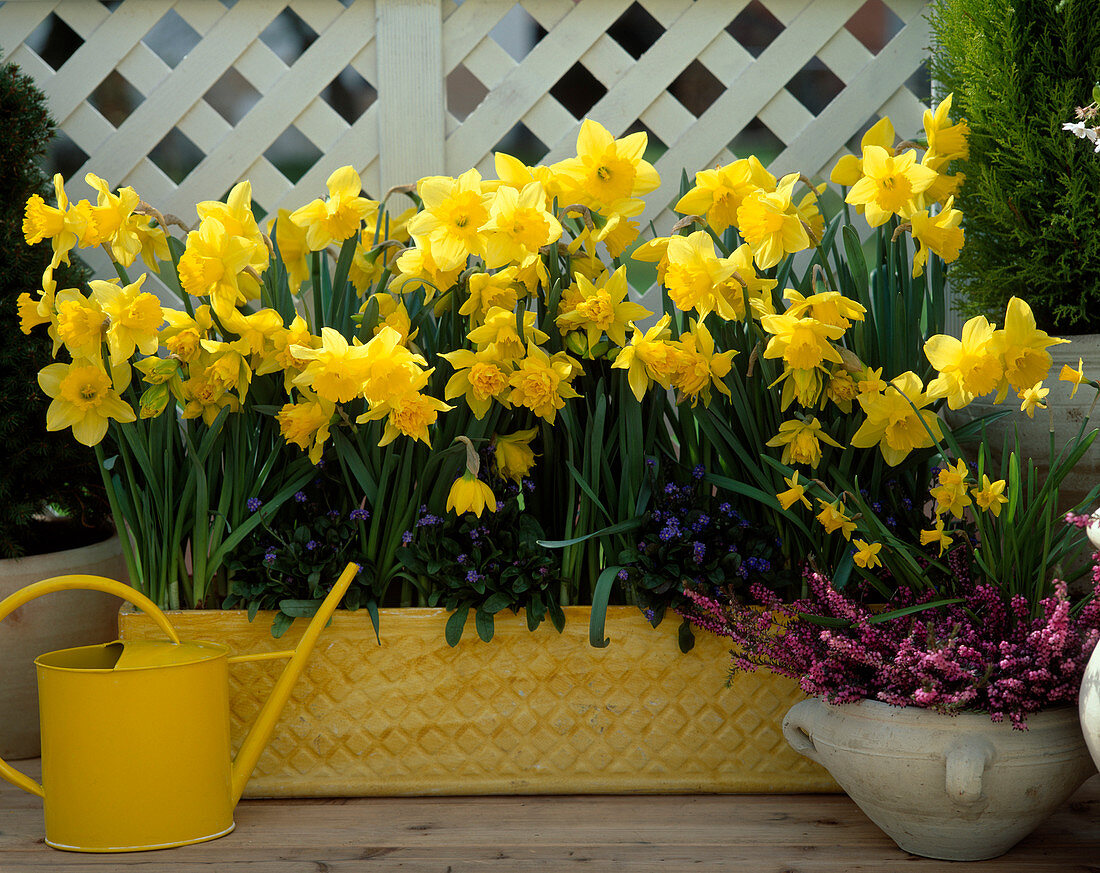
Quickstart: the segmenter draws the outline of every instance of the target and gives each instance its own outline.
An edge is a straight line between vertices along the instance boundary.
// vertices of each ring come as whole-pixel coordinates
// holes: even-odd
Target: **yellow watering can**
[[[147,613],[170,638],[164,641],[123,641],[56,651],[36,658],[42,742],[42,785],[0,760],[0,777],[44,799],[46,844],[58,849],[86,852],[124,852],[166,848],[216,839],[234,830],[233,811],[295,683],[320,634],[356,574],[356,564],[349,564],[321,605],[294,651],[229,657],[227,646],[211,642],[181,642],[166,616],[149,599],[127,585],[101,577],[85,575],[60,576],[30,585],[0,602],[0,620],[28,601],[47,593],[77,588],[103,591],[129,601]],[[228,683],[228,664],[279,658],[290,659],[234,759],[231,755]]]

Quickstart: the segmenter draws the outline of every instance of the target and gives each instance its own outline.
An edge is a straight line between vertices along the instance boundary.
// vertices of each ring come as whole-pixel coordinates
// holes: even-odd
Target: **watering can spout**
[[[359,569],[356,564],[350,562],[318,609],[272,690],[270,695],[245,738],[232,764],[231,776],[232,806],[237,804],[282,711],[322,631],[340,602]],[[255,656],[244,656],[230,660],[256,660]]]

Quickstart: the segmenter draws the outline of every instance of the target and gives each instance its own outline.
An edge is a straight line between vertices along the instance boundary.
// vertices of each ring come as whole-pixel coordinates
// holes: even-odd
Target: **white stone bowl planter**
[[[1029,716],[1027,731],[1013,730],[1009,723],[993,724],[985,713],[964,713],[953,717],[914,707],[896,707],[870,700],[835,706],[816,698],[795,704],[783,722],[784,735],[796,750],[824,766],[864,813],[905,851],[927,857],[950,860],[980,860],[999,856],[1015,845],[1070,796],[1095,770],[1073,707],[1061,707]]]

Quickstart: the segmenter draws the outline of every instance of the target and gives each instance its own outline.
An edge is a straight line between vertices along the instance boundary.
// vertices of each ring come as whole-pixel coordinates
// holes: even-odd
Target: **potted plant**
[[[918,540],[897,531],[857,486],[838,494],[818,478],[790,504],[796,514],[803,499],[847,508],[843,522],[824,513],[817,520],[851,542],[859,577],[842,587],[817,570],[808,570],[809,596],[789,606],[772,600],[761,612],[718,602],[705,591],[688,591],[690,617],[731,637],[737,648],[733,670],[765,668],[796,678],[813,699],[796,705],[786,717],[784,731],[794,748],[825,765],[868,816],[908,852],[939,858],[968,861],[1000,855],[1025,836],[1093,771],[1074,707],[1085,666],[1100,634],[1096,570],[1087,595],[1070,595],[1070,583],[1085,572],[1078,558],[1088,517],[1063,518],[1057,509],[1059,486],[1096,437],[1095,429],[1062,452],[1045,478],[1016,445],[1003,461],[994,461],[983,440],[973,469],[959,458],[958,445],[948,430],[940,440],[941,464],[922,505],[931,507]],[[965,375],[944,363],[944,348],[962,349],[963,342],[939,335],[925,344],[928,357],[937,364],[939,385],[964,392],[1008,363],[993,342],[974,351],[975,368]],[[990,327],[980,315],[963,326],[966,338]],[[1074,386],[1097,385],[1080,372],[1060,375]],[[1014,297],[1009,308],[1027,308]],[[1039,404],[1040,388],[1028,400]]]
[[[964,314],[995,317],[1013,296],[1030,302],[1038,326],[1054,335],[1071,338],[1074,343],[1050,348],[1057,367],[1084,363],[1087,370],[1100,365],[1100,343],[1095,303],[1100,290],[1100,238],[1092,218],[1100,205],[1100,160],[1062,127],[1075,120],[1074,109],[1086,102],[1099,73],[1094,52],[1100,33],[1094,5],[1086,0],[1009,2],[1005,0],[936,0],[928,15],[935,35],[932,58],[932,76],[955,94],[955,109],[970,122],[969,152],[958,165],[963,177],[956,203],[965,215],[969,240],[951,276]],[[1032,422],[1016,416],[988,426],[993,449],[1018,428],[1025,453],[1043,462],[1051,458],[1050,432],[1054,430],[1056,450],[1073,439],[1086,412],[1079,398],[1070,399],[1068,387],[1054,384],[1047,399],[1051,413]],[[1100,471],[1100,450],[1094,446],[1062,489],[1062,509],[1079,504]],[[978,403],[960,415],[973,417],[990,412],[986,403]]]
[[[0,115],[7,129],[0,149],[0,309],[0,438],[5,471],[0,480],[0,599],[31,582],[64,573],[83,572],[117,577],[122,574],[121,547],[111,527],[108,508],[92,452],[45,428],[46,403],[35,382],[36,372],[50,360],[51,340],[45,335],[29,338],[19,332],[36,318],[23,309],[28,290],[37,287],[50,260],[49,247],[26,247],[21,228],[24,203],[30,196],[51,197],[51,190],[40,163],[55,128],[43,95],[14,64],[0,66]],[[48,603],[31,605],[21,611],[19,623],[0,625],[0,653],[7,664],[0,687],[7,711],[0,729],[0,757],[36,757],[39,747],[38,707],[33,659],[44,651],[111,639],[116,631],[117,600],[90,591],[61,594]],[[84,281],[85,268],[76,261],[58,265],[46,279],[66,286]]]

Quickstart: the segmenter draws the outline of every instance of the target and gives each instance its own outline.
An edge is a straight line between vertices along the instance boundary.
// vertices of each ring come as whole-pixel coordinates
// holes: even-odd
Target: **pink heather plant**
[[[931,590],[916,594],[902,587],[882,609],[872,609],[857,600],[861,592],[837,592],[821,574],[806,570],[809,597],[784,605],[768,590],[755,585],[752,595],[764,605],[762,609],[714,599],[695,590],[685,590],[689,603],[680,610],[693,624],[734,641],[731,674],[763,668],[798,680],[805,692],[838,704],[869,698],[900,706],[910,705],[952,714],[965,710],[988,712],[995,723],[1008,718],[1016,729],[1025,729],[1028,714],[1057,704],[1075,705],[1084,668],[1100,635],[1100,563],[1093,568],[1093,595],[1072,607],[1065,583],[1056,580],[1053,594],[1039,601],[1038,611],[1019,593],[1006,598],[992,585],[959,586],[970,589],[958,602],[936,604]]]

